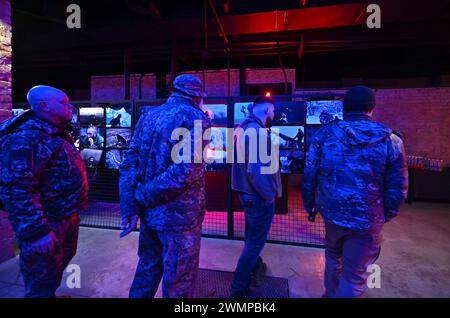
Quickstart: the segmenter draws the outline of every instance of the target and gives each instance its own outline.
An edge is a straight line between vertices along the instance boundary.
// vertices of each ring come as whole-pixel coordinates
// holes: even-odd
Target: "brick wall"
[[[205,92],[206,92],[208,97],[221,96],[221,97],[228,96],[228,70],[205,70],[204,75]],[[239,70],[231,69],[230,72],[230,96],[239,96],[240,86],[239,74]],[[198,77],[203,81],[203,71],[190,71],[188,72],[181,72],[184,74],[190,74]],[[166,75],[166,84],[171,80],[170,75]]]
[[[113,75],[111,76],[91,76],[91,100],[123,100],[125,96],[124,75]],[[156,99],[156,77],[152,74],[146,74],[142,80],[142,99]],[[130,95],[131,99],[139,99],[139,83],[140,75],[132,74],[134,75],[130,75]]]
[[[285,81],[283,72],[279,67],[275,69],[246,69],[246,84],[258,84],[279,83],[284,83]],[[296,87],[296,69],[285,69],[286,72],[287,82],[292,84],[292,91],[294,91]]]
[[[432,158],[443,159],[446,166],[450,166],[450,87],[437,87],[433,88],[412,88],[390,89],[375,89],[377,106],[374,112],[374,119],[401,133],[405,143],[407,153],[411,155],[425,156]],[[329,92],[339,94],[345,93],[345,90],[297,90],[296,93],[325,93]]]
[[[11,39],[12,35],[11,31],[10,2],[9,0],[0,0],[0,123],[11,115],[12,100],[11,97]],[[14,242],[13,231],[8,221],[6,213],[0,210],[0,262],[7,260],[14,256]]]

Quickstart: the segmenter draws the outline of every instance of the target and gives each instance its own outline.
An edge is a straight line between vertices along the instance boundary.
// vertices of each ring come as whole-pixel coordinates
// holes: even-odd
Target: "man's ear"
[[[41,101],[37,103],[38,107],[42,110],[44,111],[48,111],[49,109],[47,103],[48,102],[42,101]]]

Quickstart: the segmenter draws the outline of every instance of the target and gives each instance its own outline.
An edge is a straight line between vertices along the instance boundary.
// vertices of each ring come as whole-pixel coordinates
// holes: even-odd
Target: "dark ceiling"
[[[365,8],[369,1],[303,0],[212,0],[182,1],[162,0],[76,1],[81,8],[81,29],[68,29],[66,25],[66,7],[75,1],[51,0],[17,1],[12,0],[13,39],[13,100],[21,100],[29,86],[44,83],[70,89],[87,89],[91,75],[124,73],[124,55],[128,52],[131,73],[152,73],[163,74],[181,70],[227,68],[228,64],[233,68],[246,67],[290,67],[296,68],[299,82],[337,80],[346,77],[374,78],[423,76],[435,78],[450,71],[450,43],[448,32],[450,28],[449,1],[377,1],[382,7],[382,29],[370,31],[365,25]]]

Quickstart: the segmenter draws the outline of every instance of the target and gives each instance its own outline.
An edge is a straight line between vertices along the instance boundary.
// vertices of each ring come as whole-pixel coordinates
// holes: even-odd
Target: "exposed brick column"
[[[11,91],[11,56],[12,52],[11,41],[12,34],[11,23],[11,8],[9,0],[0,0],[0,123],[11,115],[12,102]],[[14,237],[12,229],[8,221],[6,213],[0,210],[0,262],[2,262],[13,257],[14,255]]]

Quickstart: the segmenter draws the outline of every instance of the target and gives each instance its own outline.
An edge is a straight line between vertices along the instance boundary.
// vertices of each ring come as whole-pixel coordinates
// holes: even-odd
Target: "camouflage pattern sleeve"
[[[302,191],[305,210],[310,213],[314,207],[315,203],[315,197],[317,185],[317,181],[318,171],[320,164],[320,160],[322,152],[322,146],[319,137],[319,130],[314,138],[308,150],[305,164],[304,175]]]
[[[384,179],[384,193],[383,193],[385,221],[387,222],[398,215],[400,206],[406,198],[408,189],[408,171],[406,161],[404,146],[402,140],[397,136],[392,133],[388,142],[388,156]]]
[[[16,236],[19,241],[32,241],[44,236],[50,232],[45,216],[39,188],[40,184],[39,178],[53,154],[54,149],[51,149],[51,145],[46,145],[44,141],[35,140],[32,138],[21,138],[21,136],[11,136],[14,140],[7,143],[3,149],[3,154],[0,159],[2,162],[1,167],[2,185],[1,198],[15,232]]]
[[[139,170],[139,153],[141,138],[142,126],[146,116],[142,114],[136,126],[135,132],[130,143],[129,149],[125,152],[124,159],[120,167],[119,187],[120,197],[120,206],[122,218],[140,214],[139,213],[139,206],[135,197],[135,192],[137,184],[137,174]]]
[[[202,120],[194,116],[186,114],[174,121],[179,120],[179,123],[174,122],[168,124],[168,127],[177,128],[186,128],[189,132],[191,144],[189,157],[191,162],[183,162],[175,163],[172,159],[166,170],[147,183],[143,184],[139,183],[135,193],[136,198],[139,203],[147,208],[150,208],[168,202],[174,199],[184,192],[185,192],[187,187],[199,182],[204,176],[204,167],[202,153],[205,144],[202,139],[202,149],[195,148],[195,142],[196,138],[201,140],[203,136],[195,136],[195,132],[193,126],[194,120]],[[170,140],[172,131],[167,129],[163,132],[168,135],[160,138],[166,140]],[[202,124],[203,130],[209,126],[207,120],[203,119]],[[170,156],[172,149],[167,149],[167,155]],[[195,163],[194,158],[199,158],[201,162]]]

